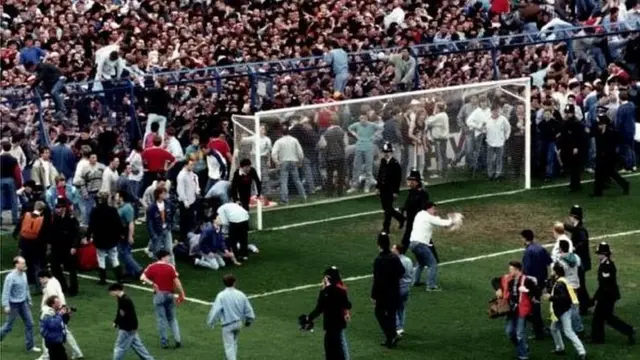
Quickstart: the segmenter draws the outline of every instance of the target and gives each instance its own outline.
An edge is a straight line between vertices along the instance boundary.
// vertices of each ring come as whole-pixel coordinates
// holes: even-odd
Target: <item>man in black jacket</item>
[[[315,309],[307,316],[307,323],[310,323],[322,313],[325,321],[323,325],[325,332],[324,344],[326,360],[345,360],[349,358],[347,344],[344,332],[346,325],[349,320],[349,311],[352,305],[348,298],[346,289],[342,283],[339,271],[334,265],[324,272],[323,287],[319,295]]]
[[[606,182],[611,178],[623,189],[623,194],[628,195],[630,188],[629,182],[622,178],[615,169],[617,156],[618,136],[613,128],[610,127],[610,119],[607,117],[605,109],[598,109],[598,128],[595,135],[596,141],[596,163],[594,189],[592,196],[599,197],[603,195],[603,190]]]
[[[51,249],[51,272],[54,277],[59,280],[63,292],[69,296],[75,296],[78,292],[78,281],[76,261],[75,256],[76,250],[79,246],[79,224],[77,220],[69,210],[69,202],[65,199],[60,197],[57,201],[50,232],[47,236]],[[65,271],[69,273],[69,287],[62,271],[63,266]]]
[[[580,283],[580,287],[577,292],[577,294],[580,304],[580,311],[581,315],[587,315],[589,306],[590,298],[587,290],[585,277],[587,272],[591,269],[591,263],[589,241],[589,234],[583,223],[583,210],[579,205],[575,205],[570,209],[569,216],[569,220],[567,224],[565,224],[565,230],[571,233],[571,238],[574,248],[574,252],[580,259],[581,265],[578,270],[578,275]]]
[[[406,225],[404,234],[402,240],[402,244],[405,248],[409,248],[411,234],[415,217],[418,212],[424,210],[425,205],[429,200],[429,196],[421,182],[421,176],[418,170],[412,169],[407,179],[407,184],[410,189],[402,211],[405,217]]]
[[[381,345],[391,348],[395,347],[399,338],[396,332],[396,315],[400,302],[400,280],[404,274],[405,270],[399,258],[390,251],[390,239],[387,233],[383,232],[378,235],[377,243],[380,253],[374,262],[373,277],[373,283],[371,293],[371,299],[375,306],[375,315],[377,320],[385,335],[385,341]]]
[[[570,173],[570,183],[569,187],[572,192],[581,190],[580,178],[582,171],[584,155],[584,151],[586,144],[584,125],[580,121],[575,115],[575,105],[571,104],[567,104],[564,110],[565,114],[565,120],[561,136],[561,145],[564,162],[566,160]]]
[[[615,302],[620,300],[621,296],[617,282],[617,270],[614,263],[610,258],[611,252],[609,244],[605,242],[601,242],[597,248],[596,253],[600,262],[598,270],[598,288],[591,301],[596,303],[593,317],[591,338],[592,343],[597,344],[604,343],[604,328],[605,322],[619,332],[627,336],[630,344],[634,344],[636,332],[633,327],[614,315]]]
[[[230,189],[232,199],[240,204],[245,210],[249,211],[252,183],[256,185],[257,196],[260,197],[262,190],[262,184],[256,170],[252,166],[250,159],[242,159],[240,162],[240,168],[235,171],[232,177]]]
[[[50,63],[41,63],[35,64],[32,62],[26,62],[24,65],[26,70],[30,72],[35,72],[36,77],[31,86],[33,88],[43,97],[45,93],[49,93],[51,96],[55,105],[56,112],[53,117],[61,121],[66,121],[66,112],[67,112],[62,94],[65,84],[65,79],[59,69]]]
[[[109,194],[105,193],[98,194],[98,203],[91,213],[88,227],[86,235],[86,239],[94,243],[97,251],[99,278],[98,285],[106,285],[106,260],[108,258],[113,268],[117,282],[122,282],[122,271],[119,263],[117,245],[121,238],[125,230],[119,216],[117,209],[108,204]]]
[[[123,285],[119,283],[114,283],[109,286],[108,290],[110,295],[117,299],[118,309],[114,320],[113,325],[118,330],[118,334],[115,345],[113,359],[118,360],[123,359],[125,354],[130,346],[141,360],[151,360],[155,359],[150,354],[144,345],[137,332],[138,326],[138,321],[135,307],[131,299],[125,294]]]
[[[378,173],[376,186],[378,195],[380,196],[381,205],[384,212],[383,231],[389,234],[391,218],[396,219],[399,223],[401,228],[404,224],[404,217],[394,207],[394,200],[398,197],[401,179],[401,166],[397,160],[393,157],[393,149],[391,143],[385,142],[383,146],[383,157],[381,160]]]

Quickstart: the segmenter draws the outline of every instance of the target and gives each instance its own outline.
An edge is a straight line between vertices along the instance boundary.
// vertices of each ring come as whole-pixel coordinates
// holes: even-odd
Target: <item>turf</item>
[[[375,321],[369,296],[370,278],[348,283],[350,296],[354,305],[352,321],[346,331],[352,359],[444,359],[514,358],[513,348],[503,334],[503,320],[488,320],[485,305],[492,294],[488,279],[506,271],[506,263],[522,255],[515,253],[464,263],[441,266],[440,281],[445,290],[441,293],[426,293],[415,288],[409,300],[405,341],[394,352],[380,348],[381,333]],[[612,188],[604,198],[592,199],[583,194],[568,194],[564,188],[552,188],[481,199],[444,203],[439,212],[460,211],[466,215],[465,226],[458,232],[439,231],[435,236],[442,262],[455,260],[522,247],[518,234],[523,227],[532,228],[544,242],[550,241],[552,222],[564,219],[570,206],[579,202],[585,209],[588,228],[592,237],[640,229],[640,192],[623,198],[618,189]],[[372,260],[376,256],[375,235],[381,224],[380,215],[371,215],[282,230],[256,233],[249,238],[261,248],[261,253],[233,271],[239,277],[239,288],[250,295],[319,282],[323,269],[330,265],[338,265],[347,278],[371,273]],[[302,333],[297,330],[296,319],[299,314],[309,312],[313,307],[318,289],[312,288],[252,299],[259,320],[241,333],[240,359],[322,359],[322,332]],[[181,350],[160,350],[149,292],[127,289],[137,306],[140,319],[140,333],[151,353],[158,359],[178,359],[223,358],[220,329],[207,329],[205,322],[209,306],[186,302],[178,311],[184,346]],[[70,326],[88,359],[111,359],[115,332],[111,327],[116,305],[103,288],[88,280],[81,280],[81,294],[70,302],[79,309]],[[611,238],[623,299],[618,303],[617,314],[631,323],[640,324],[638,279],[631,273],[640,266],[638,255],[640,234]],[[378,209],[377,200],[372,197],[331,204],[265,213],[265,226],[272,227]],[[189,297],[210,301],[221,288],[220,277],[224,272],[196,269],[182,262],[178,267]],[[434,187],[430,192],[435,201],[489,192],[518,189],[508,184],[490,183],[475,183],[464,185],[446,185]],[[608,329],[607,345],[586,347],[592,358],[637,359],[640,349],[627,346],[623,337]],[[24,353],[22,324],[18,321],[13,331],[0,346],[1,358],[20,360],[36,358]],[[9,269],[9,260],[15,253],[15,243],[7,237],[2,237],[2,269]],[[531,342],[532,358],[547,359],[552,342]],[[593,270],[588,277],[593,291],[596,274]],[[640,179],[632,178],[632,188],[640,189]],[[137,242],[144,244],[144,231],[139,231]],[[391,237],[398,239],[401,231],[394,230]],[[148,259],[138,252],[140,260],[146,263]],[[590,318],[585,319],[589,330]]]

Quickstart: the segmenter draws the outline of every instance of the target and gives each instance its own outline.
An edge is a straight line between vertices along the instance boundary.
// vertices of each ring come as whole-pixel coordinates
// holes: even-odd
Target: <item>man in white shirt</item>
[[[275,141],[272,151],[272,158],[276,166],[280,171],[280,199],[283,204],[288,204],[288,188],[289,176],[291,176],[296,187],[298,194],[306,200],[306,194],[299,175],[299,167],[303,165],[304,154],[301,146],[297,139],[289,134],[289,129],[285,126],[282,130],[282,137]]]
[[[115,90],[113,89],[123,85],[120,84],[121,76],[126,65],[125,61],[120,57],[118,47],[114,46],[113,48],[108,48],[111,50],[108,56],[103,56],[102,52],[100,56],[96,55],[96,63],[97,67],[96,74],[96,78],[102,86],[104,93],[105,104],[107,110],[112,109],[116,106],[121,104],[121,101],[124,97],[124,92],[121,90]]]
[[[235,202],[230,202],[220,206],[217,211],[221,225],[228,229],[228,241],[227,245],[232,249],[237,259],[248,260],[248,243],[249,221],[249,212]]]
[[[62,305],[66,307],[66,300],[59,282],[48,270],[43,270],[38,273],[39,281],[42,287],[43,295],[41,304],[41,308],[46,307],[46,300],[52,296],[55,296],[59,298]],[[84,358],[82,352],[77,343],[75,338],[67,325],[65,325],[66,337],[66,343],[71,347],[72,353],[72,359]],[[37,360],[49,360],[49,355],[43,338],[43,350],[42,354]]]
[[[246,137],[242,139],[242,143],[251,143],[251,160],[253,161],[257,152],[260,158],[260,173],[264,189],[262,193],[269,194],[271,187],[270,188],[269,172],[271,161],[272,141],[266,133],[266,129],[264,123],[260,127],[260,134],[257,140],[255,136]],[[256,150],[256,140],[258,144],[258,148]]]
[[[453,221],[450,215],[448,219],[443,219],[437,216],[436,208],[434,203],[429,201],[425,205],[424,210],[420,211],[415,217],[410,238],[410,248],[416,257],[418,264],[414,270],[415,281],[414,285],[421,285],[420,280],[421,274],[425,266],[428,267],[427,280],[427,291],[439,291],[442,289],[437,286],[436,280],[438,259],[432,239],[433,230],[433,226],[446,227],[453,225]]]
[[[45,191],[47,189],[51,186],[55,184],[55,179],[58,175],[58,171],[53,165],[51,161],[51,150],[47,147],[43,147],[40,151],[40,157],[33,163],[31,171],[31,179],[35,181],[36,185],[41,185]]]
[[[207,192],[204,199],[217,199],[222,205],[230,201],[229,191],[230,193],[231,182],[226,180],[220,180],[214,184]]]
[[[446,169],[447,161],[447,144],[449,137],[449,118],[446,112],[446,106],[444,102],[439,102],[435,104],[434,113],[435,115],[429,117],[426,122],[427,127],[431,130],[431,136],[435,144],[436,159],[437,163],[437,168],[441,176],[443,175]]]
[[[492,114],[489,107],[489,100],[485,97],[481,97],[479,100],[479,107],[472,112],[466,120],[466,123],[469,131],[473,133],[473,137],[468,140],[473,144],[469,146],[472,150],[470,158],[470,165],[475,170],[479,167],[481,160],[486,130],[486,124]]]
[[[491,115],[486,123],[487,163],[487,169],[489,180],[495,180],[501,178],[503,170],[504,148],[505,144],[511,133],[511,127],[508,120],[500,114],[501,105],[497,103],[492,106]]]
[[[111,160],[110,158],[109,166],[105,168],[102,177],[102,183],[100,191],[105,193],[112,194],[117,190],[117,183],[119,176],[118,172],[119,160],[118,156],[112,155]]]
[[[187,234],[192,231],[195,224],[197,209],[197,202],[200,191],[198,176],[193,170],[194,164],[194,160],[188,160],[177,176],[177,192],[180,203],[180,241],[187,244]]]
[[[553,229],[553,236],[556,241],[552,249],[551,256],[553,262],[559,261],[561,255],[560,252],[560,241],[564,240],[569,243],[569,253],[573,253],[574,249],[573,244],[570,238],[566,235],[564,224],[561,222],[555,222]]]

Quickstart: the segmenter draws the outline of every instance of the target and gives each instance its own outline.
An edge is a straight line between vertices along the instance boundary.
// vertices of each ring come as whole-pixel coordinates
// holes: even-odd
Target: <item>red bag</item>
[[[93,243],[89,243],[89,244],[82,246],[78,249],[76,254],[78,259],[78,266],[81,271],[86,271],[95,270],[98,266],[97,255],[97,251],[95,246]]]

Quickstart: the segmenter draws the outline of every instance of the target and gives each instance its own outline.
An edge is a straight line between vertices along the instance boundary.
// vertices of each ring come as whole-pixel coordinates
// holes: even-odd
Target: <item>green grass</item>
[[[513,348],[503,336],[503,320],[489,320],[486,315],[486,304],[492,293],[488,280],[506,271],[506,262],[522,256],[517,253],[465,263],[442,266],[439,278],[445,292],[428,294],[415,288],[409,300],[406,331],[408,335],[396,351],[380,349],[381,332],[376,324],[369,298],[370,278],[348,283],[350,297],[354,305],[352,321],[346,331],[352,359],[449,359],[513,358]],[[564,188],[553,188],[482,199],[445,203],[440,208],[440,212],[461,211],[466,215],[465,226],[458,232],[439,231],[435,234],[441,260],[448,261],[522,247],[518,234],[522,228],[532,228],[544,242],[549,242],[552,222],[564,219],[571,205],[578,203],[585,208],[586,222],[592,237],[640,229],[640,192],[624,197],[613,187],[604,198],[592,199],[583,194],[568,194]],[[239,288],[250,295],[319,282],[323,270],[330,265],[338,265],[346,278],[369,274],[376,254],[375,236],[381,225],[381,215],[372,215],[276,231],[267,231],[251,235],[251,241],[260,247],[262,253],[232,271],[239,277]],[[296,317],[313,309],[318,289],[313,288],[252,299],[258,318],[255,324],[241,333],[240,359],[323,359],[322,332],[302,333],[297,330]],[[198,359],[223,357],[220,331],[208,329],[204,323],[210,307],[194,303],[184,303],[178,311],[184,346],[181,350],[160,350],[149,292],[128,288],[138,310],[141,336],[156,359]],[[116,305],[103,288],[88,280],[81,280],[81,295],[69,302],[80,309],[70,325],[87,359],[111,359],[115,332],[111,327]],[[640,324],[638,280],[634,270],[640,266],[639,249],[640,234],[611,239],[623,296],[616,313],[631,323]],[[374,210],[379,207],[377,200],[373,197],[331,204],[265,212],[265,226],[271,227]],[[221,288],[221,272],[199,269],[180,262],[178,269],[189,297],[210,301]],[[439,200],[519,188],[508,183],[476,183],[438,186],[430,190],[432,198]],[[623,337],[607,329],[607,345],[587,348],[592,358],[637,359],[638,350],[627,346]],[[24,360],[36,358],[24,353],[22,325],[20,321],[0,346],[0,356],[7,359]],[[2,237],[1,269],[7,269],[16,250],[12,238]],[[552,340],[531,343],[532,358],[547,359]],[[589,273],[590,290],[595,290],[595,270]],[[632,178],[632,189],[640,189],[640,179]],[[138,244],[147,243],[141,230],[137,237]],[[392,239],[399,240],[400,231],[392,230]],[[138,253],[140,262],[147,263],[148,259]],[[592,319],[586,318],[587,330]],[[34,317],[40,311],[34,308]],[[131,352],[128,359],[135,359]]]

